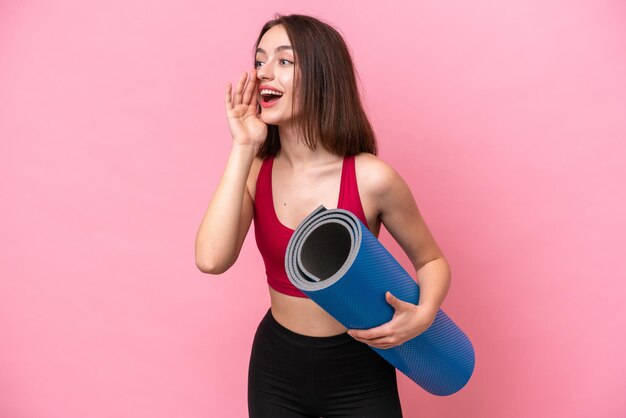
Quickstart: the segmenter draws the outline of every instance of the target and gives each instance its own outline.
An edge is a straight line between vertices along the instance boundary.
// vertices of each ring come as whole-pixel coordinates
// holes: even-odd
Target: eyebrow
[[[278,52],[284,50],[293,50],[292,46],[288,45],[280,45],[282,46],[278,46],[275,50],[275,52]],[[261,48],[257,48],[256,51],[257,53],[261,53],[266,54],[266,52],[265,50]]]

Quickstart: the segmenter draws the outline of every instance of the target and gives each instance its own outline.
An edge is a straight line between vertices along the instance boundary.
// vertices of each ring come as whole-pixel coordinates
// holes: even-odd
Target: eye
[[[263,63],[262,61],[256,60],[255,61],[255,68],[259,68]]]
[[[293,62],[289,60],[285,59],[281,59],[279,60],[282,65],[284,63],[293,64]]]

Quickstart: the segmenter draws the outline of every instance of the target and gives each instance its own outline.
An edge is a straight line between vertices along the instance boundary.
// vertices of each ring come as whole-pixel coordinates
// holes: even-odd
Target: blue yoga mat
[[[385,301],[385,292],[389,291],[401,300],[415,304],[419,302],[419,286],[408,273],[393,257],[359,219],[349,211],[341,209],[327,209],[321,205],[303,220],[292,235],[286,251],[285,264],[288,277],[293,284],[348,329],[368,329],[385,323],[392,319],[395,310]],[[388,349],[370,347],[395,367],[428,392],[440,396],[453,394],[465,386],[473,372],[475,360],[473,347],[468,338],[441,309],[437,312],[434,322],[425,332],[398,346]]]

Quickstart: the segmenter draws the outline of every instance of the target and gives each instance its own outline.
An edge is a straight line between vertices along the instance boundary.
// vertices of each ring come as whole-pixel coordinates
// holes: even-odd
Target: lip
[[[270,102],[264,102],[260,96],[260,93],[258,101],[262,108],[269,108],[277,104],[280,99]],[[259,92],[264,89],[267,89],[278,92],[283,93],[283,92],[271,86],[265,85],[260,85],[258,89]]]
[[[271,86],[267,85],[260,85],[258,88],[258,90],[259,92],[264,89],[268,89],[274,91],[276,91],[280,93],[284,93],[283,92]]]

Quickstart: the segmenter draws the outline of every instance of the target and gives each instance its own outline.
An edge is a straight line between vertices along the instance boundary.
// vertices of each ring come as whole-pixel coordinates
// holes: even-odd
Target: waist
[[[278,323],[289,330],[301,335],[317,337],[327,337],[345,333],[347,329],[340,323],[310,299],[291,296],[280,293],[270,287],[271,311],[274,318]]]

